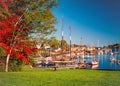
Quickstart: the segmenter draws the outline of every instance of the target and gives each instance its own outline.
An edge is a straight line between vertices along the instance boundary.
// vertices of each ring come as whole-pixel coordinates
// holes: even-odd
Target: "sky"
[[[79,44],[92,45],[100,47],[101,46],[105,46],[111,44],[120,43],[120,0],[58,0],[58,7],[56,8],[54,7],[52,11],[57,20],[58,23],[54,26],[57,28],[57,33],[56,31],[55,36],[60,40],[61,40],[61,36],[62,20],[62,16],[63,18],[63,24],[64,34],[64,38],[69,44],[69,36],[70,32],[69,27],[70,25],[71,29],[72,44]],[[82,41],[81,39],[82,37]]]

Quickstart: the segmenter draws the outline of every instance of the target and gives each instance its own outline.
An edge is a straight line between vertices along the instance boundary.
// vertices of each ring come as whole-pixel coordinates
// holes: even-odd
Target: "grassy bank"
[[[61,70],[53,71],[53,69],[32,69],[30,70],[25,70],[21,72],[7,72],[9,73],[0,72],[0,86],[120,86],[119,79],[120,81],[120,72],[118,71],[107,71],[103,70],[105,71],[99,70],[63,70],[63,69]]]

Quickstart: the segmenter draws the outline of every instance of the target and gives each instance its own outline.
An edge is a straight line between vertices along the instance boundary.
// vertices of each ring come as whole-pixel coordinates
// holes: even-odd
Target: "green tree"
[[[48,45],[49,43],[51,47],[54,48],[59,48],[60,44],[60,41],[55,38],[57,37],[50,37],[50,39],[48,39]]]
[[[6,56],[6,54],[3,48],[1,46],[0,49],[0,58],[4,56]]]
[[[5,60],[6,54],[3,48],[1,46],[0,48],[0,72],[3,71],[4,71],[5,64],[4,66],[5,63]]]
[[[68,45],[66,41],[67,40],[61,40],[61,49],[62,47],[63,51],[66,51],[68,47]]]
[[[35,39],[38,40],[38,38],[41,42],[44,41],[45,37],[49,35],[50,34],[51,34],[56,31],[55,26],[54,28],[54,24],[58,23],[56,22],[56,18],[54,16],[51,11],[53,7],[53,6],[57,6],[57,1],[55,0],[13,0],[12,4],[10,6],[10,10],[14,13],[16,14],[14,15],[20,15],[24,14],[24,17],[20,20],[24,22],[22,25],[24,28],[28,29],[28,32],[30,37]],[[24,11],[27,9],[27,12]],[[39,33],[39,37],[38,35]]]

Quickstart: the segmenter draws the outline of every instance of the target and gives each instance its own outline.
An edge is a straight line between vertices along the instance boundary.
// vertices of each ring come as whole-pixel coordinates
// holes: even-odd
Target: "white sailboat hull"
[[[93,69],[97,68],[99,63],[96,61],[92,61],[92,67]]]

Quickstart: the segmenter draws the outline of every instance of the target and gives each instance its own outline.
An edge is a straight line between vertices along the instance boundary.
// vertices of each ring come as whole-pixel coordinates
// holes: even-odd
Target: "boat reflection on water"
[[[120,53],[115,54],[111,55],[115,58],[112,58],[110,53],[106,53],[108,54],[95,54],[94,59],[95,59],[94,61],[92,56],[84,56],[84,62],[85,60],[87,64],[91,66],[92,69],[99,69],[112,70],[120,70]],[[79,61],[83,61],[83,58],[79,57],[78,61],[79,59]]]
[[[99,57],[99,65],[97,69],[105,69],[116,70],[120,70],[120,65],[117,63],[120,58],[120,53],[110,55],[112,54],[110,53],[106,54],[104,54]]]

